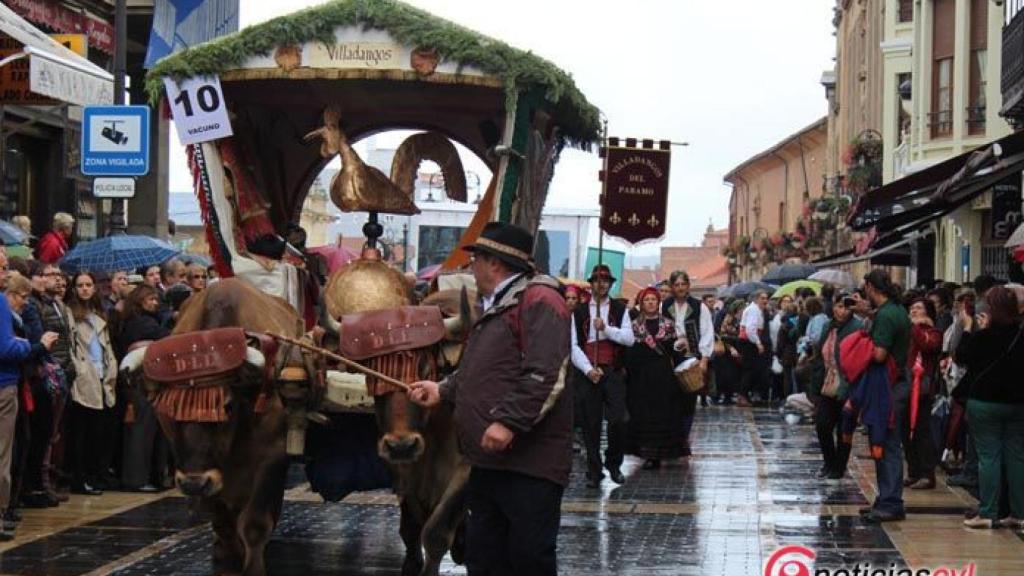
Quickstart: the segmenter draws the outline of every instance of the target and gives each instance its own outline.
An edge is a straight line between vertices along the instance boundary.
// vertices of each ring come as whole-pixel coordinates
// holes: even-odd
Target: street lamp
[[[428,185],[428,197],[424,200],[427,202],[434,202],[436,201],[433,195],[433,191],[435,184],[435,178],[440,176],[443,180],[443,174],[436,172],[430,174]]]

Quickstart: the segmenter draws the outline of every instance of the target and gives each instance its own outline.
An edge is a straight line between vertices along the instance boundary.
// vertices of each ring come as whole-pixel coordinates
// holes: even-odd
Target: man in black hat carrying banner
[[[471,265],[484,311],[470,333],[458,370],[440,383],[422,381],[411,384],[410,399],[428,408],[443,402],[454,406],[454,419],[461,451],[472,467],[467,487],[466,564],[470,576],[516,574],[557,575],[556,546],[563,489],[568,483],[572,459],[572,402],[563,394],[569,354],[569,314],[555,278],[534,274],[529,262],[533,249],[533,236],[513,225],[489,222],[474,245],[465,248],[473,254]]]
[[[594,268],[590,277],[593,298],[588,306],[580,306],[573,312],[573,328],[571,332],[571,359],[575,368],[574,393],[582,395],[584,441],[588,460],[587,483],[588,488],[597,488],[603,476],[600,446],[602,420],[607,420],[608,441],[603,464],[613,482],[621,485],[625,480],[620,470],[623,461],[626,436],[626,382],[620,359],[622,349],[633,345],[635,339],[626,305],[621,301],[609,298],[609,290],[616,280],[607,265],[599,264]]]

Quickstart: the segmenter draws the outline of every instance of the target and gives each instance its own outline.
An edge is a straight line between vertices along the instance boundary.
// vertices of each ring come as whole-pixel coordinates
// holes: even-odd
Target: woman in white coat
[[[72,477],[72,491],[88,495],[100,495],[102,484],[108,476],[114,450],[114,424],[115,387],[118,368],[101,299],[93,275],[87,272],[79,272],[74,276],[65,299],[74,319],[72,356],[76,370],[76,377],[72,385],[67,434],[68,460]]]

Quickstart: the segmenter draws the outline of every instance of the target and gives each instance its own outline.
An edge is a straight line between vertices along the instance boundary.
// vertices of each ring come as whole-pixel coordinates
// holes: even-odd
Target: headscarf
[[[660,303],[661,297],[660,293],[657,288],[653,287],[646,287],[639,292],[636,297],[635,302],[638,309],[642,309],[642,303],[645,296],[649,294],[655,296]]]

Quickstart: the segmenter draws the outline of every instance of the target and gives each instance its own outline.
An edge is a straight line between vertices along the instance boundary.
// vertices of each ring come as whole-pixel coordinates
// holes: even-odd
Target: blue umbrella
[[[205,267],[212,265],[212,261],[205,256],[198,254],[186,252],[182,252],[177,256],[184,264],[189,265],[196,264]]]
[[[28,236],[21,228],[9,222],[0,220],[0,241],[4,245],[16,245],[24,243],[24,242]]]
[[[167,242],[146,236],[134,235],[116,235],[78,244],[66,254],[60,263],[61,268],[70,273],[79,271],[110,272],[121,270],[132,270],[161,263],[179,254],[179,251]]]

